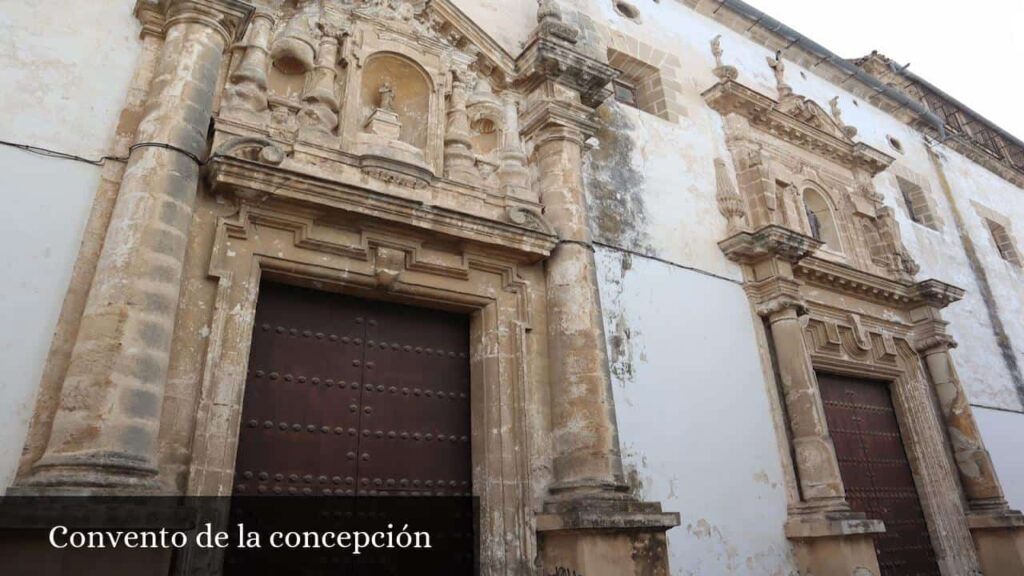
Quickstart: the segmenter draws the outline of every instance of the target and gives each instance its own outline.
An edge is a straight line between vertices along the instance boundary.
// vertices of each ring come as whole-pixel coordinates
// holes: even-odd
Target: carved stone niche
[[[240,138],[264,138],[284,153],[281,172],[299,172],[354,186],[368,187],[411,199],[540,230],[533,217],[523,221],[519,214],[541,212],[539,197],[532,187],[520,127],[520,86],[513,89],[516,61],[447,0],[416,2],[389,0],[369,2],[322,2],[311,0],[293,0],[258,10],[242,40],[233,47],[215,125],[214,150]]]
[[[918,267],[903,246],[898,227],[873,186],[872,178],[891,164],[892,158],[877,150],[853,140],[855,129],[842,124],[837,102],[833,99],[831,115],[815,102],[791,92],[775,100],[727,78],[705,92],[704,96],[709,105],[724,115],[728,146],[732,155],[743,209],[735,207],[735,195],[719,193],[722,214],[744,213],[747,228],[755,230],[768,225],[781,226],[822,241],[824,246],[815,255],[871,273],[911,282]]]

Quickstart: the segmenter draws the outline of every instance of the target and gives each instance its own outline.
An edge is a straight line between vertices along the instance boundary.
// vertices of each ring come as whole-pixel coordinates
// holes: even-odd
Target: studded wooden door
[[[461,315],[366,300],[273,283],[262,283],[257,307],[236,462],[235,495],[468,495],[471,491],[468,318]]]
[[[939,572],[923,512],[887,385],[883,383],[819,374],[818,379],[830,434],[834,442],[849,503],[855,511],[864,512],[870,518],[883,520],[887,531],[874,539],[882,576],[932,575],[939,576]]]

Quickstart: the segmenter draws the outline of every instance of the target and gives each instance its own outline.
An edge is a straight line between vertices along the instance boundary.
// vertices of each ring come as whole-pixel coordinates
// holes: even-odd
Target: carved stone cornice
[[[315,206],[325,210],[335,210],[400,224],[417,229],[424,229],[456,239],[476,243],[489,250],[500,251],[527,262],[535,262],[547,257],[557,244],[557,237],[547,232],[509,222],[499,221],[441,207],[426,205],[421,202],[344,184],[288,170],[245,157],[216,155],[207,166],[210,185],[216,191],[234,191],[246,197],[264,197],[306,206]]]
[[[722,80],[701,94],[709,106],[724,116],[732,112],[748,119],[752,126],[813,153],[824,156],[851,168],[861,168],[873,175],[885,170],[895,159],[864,143],[854,142],[844,135],[840,127],[838,134],[825,129],[833,127],[834,122],[812,102],[792,94],[780,102],[732,80]],[[818,127],[812,120],[820,122]]]
[[[240,0],[138,0],[135,7],[135,15],[143,25],[143,33],[162,35],[173,24],[183,22],[196,22],[210,26],[222,34],[226,43],[241,39],[255,11],[253,4]]]
[[[815,257],[809,257],[799,262],[794,268],[794,273],[808,283],[829,289],[834,292],[848,294],[856,297],[906,309],[926,305],[938,308],[943,308],[963,297],[964,291],[957,287],[932,279],[916,283],[895,280],[866,272],[846,265]]]
[[[612,67],[580,53],[567,44],[545,37],[537,37],[529,44],[518,58],[516,64],[519,84],[528,92],[543,82],[552,81],[567,87],[579,93],[581,102],[589,108],[596,108],[612,94],[608,84],[620,74]]]
[[[598,131],[598,125],[594,118],[592,109],[579,104],[560,100],[542,100],[533,104],[521,117],[522,127],[522,134],[526,137],[533,137],[537,145],[551,138],[570,139],[581,145],[587,137]]]
[[[915,284],[913,290],[916,299],[935,308],[942,309],[962,299],[965,294],[965,290],[956,286],[934,279],[928,279]]]
[[[752,232],[742,231],[720,242],[719,246],[730,260],[746,264],[753,264],[769,258],[778,258],[792,263],[796,263],[812,254],[824,244],[813,238],[777,225],[769,225]]]

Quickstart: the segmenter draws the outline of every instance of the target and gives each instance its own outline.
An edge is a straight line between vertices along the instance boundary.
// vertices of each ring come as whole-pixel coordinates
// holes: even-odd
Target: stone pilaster
[[[917,349],[924,359],[939,401],[940,411],[947,429],[953,452],[970,511],[1005,510],[1007,505],[990,456],[985,448],[961,383],[955,369],[949,350],[957,345],[952,338],[943,334],[934,334],[917,342]]]
[[[616,71],[575,51],[575,31],[562,23],[558,2],[546,1],[540,5],[538,29],[519,61],[524,72],[518,83],[529,95],[530,104],[523,116],[523,133],[533,143],[533,161],[537,167],[538,189],[546,218],[560,239],[545,264],[550,373],[554,480],[542,513],[537,518],[542,572],[551,573],[558,569],[598,575],[669,574],[665,532],[680,522],[677,514],[662,512],[659,503],[638,502],[628,495],[624,480],[592,239],[588,228],[587,203],[582,176],[583,142],[598,129],[593,120],[594,109],[610,94],[607,88]]]
[[[551,357],[552,407],[555,448],[554,468],[556,483],[552,488],[553,493],[615,494],[625,489],[615,415],[593,248],[586,220],[587,209],[581,177],[583,133],[578,127],[550,123],[534,136],[535,153],[540,166],[540,190],[546,217],[562,241],[546,262],[549,339]]]
[[[81,494],[110,492],[121,493],[157,491],[157,438],[187,236],[198,184],[199,166],[195,160],[204,156],[214,93],[225,47],[252,8],[235,0],[172,0],[165,11],[165,39],[133,150],[123,178],[64,381],[46,450],[15,490]]]

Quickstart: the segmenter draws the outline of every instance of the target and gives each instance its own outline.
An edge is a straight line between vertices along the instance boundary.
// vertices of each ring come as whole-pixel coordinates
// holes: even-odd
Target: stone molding
[[[440,252],[432,245],[432,233],[355,214],[339,228],[335,209],[273,197],[256,202],[237,200],[238,213],[217,220],[207,273],[216,283],[209,337],[199,383],[198,408],[189,445],[196,447],[189,461],[187,494],[199,496],[230,495],[249,348],[261,278],[370,297],[386,293],[389,299],[413,305],[442,306],[467,313],[471,319],[471,375],[474,394],[472,437],[473,482],[482,503],[481,542],[502,542],[501,546],[481,545],[483,566],[531,566],[536,538],[531,519],[521,513],[530,507],[535,480],[530,447],[536,442],[528,410],[545,362],[531,353],[527,335],[533,329],[532,310],[543,305],[543,291],[533,288],[542,278],[536,269],[522,268],[515,260],[466,244],[459,253]],[[502,428],[502,435],[488,433]]]
[[[894,280],[854,268],[850,266],[811,256],[800,261],[794,268],[794,274],[810,284],[827,288],[838,293],[848,294],[867,300],[884,303],[903,309],[926,305],[941,309],[961,299],[964,295],[964,289],[933,279],[912,283]]]
[[[547,256],[558,242],[552,234],[526,226],[511,224],[435,206],[425,206],[418,202],[374,191],[333,182],[300,173],[283,171],[279,168],[240,158],[217,157],[209,165],[208,179],[215,191],[234,191],[250,198],[254,195],[322,206],[424,229],[489,246],[493,250],[499,249],[514,254],[526,261],[536,261]]]
[[[611,96],[610,83],[619,74],[614,68],[578,52],[569,46],[555,39],[539,36],[532,41],[518,58],[516,64],[518,72],[517,85],[526,92],[530,92],[541,83],[551,81],[566,87],[576,93],[584,106],[592,109],[597,107]]]
[[[752,264],[766,259],[777,258],[794,264],[810,256],[823,245],[821,241],[777,225],[767,225],[754,232],[743,231],[720,242],[719,246],[730,260],[746,264]]]
[[[851,168],[862,169],[873,175],[883,171],[894,161],[892,157],[868,145],[851,140],[821,107],[807,99],[800,100],[799,105],[787,107],[781,102],[760,93],[733,80],[725,80],[717,83],[702,94],[709,106],[724,116],[734,112],[748,119],[753,126],[813,153],[837,162]],[[797,116],[799,110],[814,110]]]

